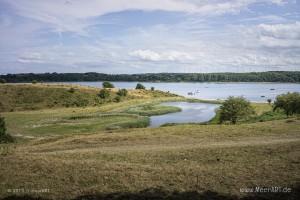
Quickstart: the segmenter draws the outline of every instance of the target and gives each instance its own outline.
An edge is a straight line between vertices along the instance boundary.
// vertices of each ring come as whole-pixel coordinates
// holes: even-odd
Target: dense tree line
[[[300,71],[271,71],[269,72],[262,72],[240,73],[158,73],[136,74],[107,74],[91,72],[87,73],[48,73],[36,74],[32,73],[20,74],[14,74],[0,75],[0,79],[4,82],[14,83],[15,82],[30,82],[34,81],[43,82],[60,82],[83,81],[126,81],[149,82],[155,82],[159,81],[164,82],[227,82],[300,82]]]

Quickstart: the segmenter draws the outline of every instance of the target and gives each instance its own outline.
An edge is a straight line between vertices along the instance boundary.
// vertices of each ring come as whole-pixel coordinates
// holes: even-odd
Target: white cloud
[[[186,22],[188,24],[165,25],[153,26],[141,28],[132,28],[126,35],[119,36],[117,40],[93,40],[93,44],[85,45],[79,43],[71,46],[66,45],[48,46],[24,49],[23,53],[19,57],[19,62],[30,64],[37,63],[59,64],[71,69],[81,68],[87,71],[96,71],[117,73],[152,72],[207,72],[230,71],[240,72],[247,71],[286,70],[294,70],[299,69],[300,59],[297,55],[297,42],[289,43],[287,39],[279,39],[272,37],[263,35],[260,30],[260,25],[254,25],[250,27],[226,27],[222,29],[222,35],[206,26],[203,31],[206,32],[208,28],[209,34],[201,34],[201,29],[197,30],[197,34],[190,33],[188,29],[198,28],[198,24]],[[245,35],[237,29],[247,28],[252,30]],[[40,55],[34,53],[40,52]]]
[[[161,60],[161,58],[160,54],[156,53],[156,52],[149,50],[135,50],[137,51],[130,52],[129,55],[137,57],[143,60],[152,61],[157,61]]]
[[[258,27],[261,34],[262,35],[267,37],[271,37],[281,39],[291,39],[300,40],[300,22],[294,22],[296,23],[284,24],[260,24]]]
[[[70,0],[32,0],[28,1],[20,0],[2,0],[13,7],[19,15],[46,23],[52,26],[58,32],[76,32],[86,36],[85,28],[93,24],[93,18],[95,17],[104,15],[110,13],[128,10],[140,10],[151,11],[155,10],[170,11],[175,11],[199,14],[203,16],[220,15],[227,13],[237,13],[254,3],[271,3],[280,5],[285,1],[281,0],[205,0],[201,1],[195,0],[134,0],[127,1],[121,0],[78,0],[74,1]]]
[[[20,56],[19,55],[18,62],[25,63],[44,63],[44,60],[42,54],[37,52],[29,52],[25,53]]]
[[[142,60],[149,61],[165,61],[182,62],[194,59],[193,58],[193,57],[187,53],[183,52],[173,51],[162,52],[160,53],[150,50],[135,50],[137,51],[130,52],[129,55],[132,56],[136,57]]]
[[[19,70],[26,73],[25,66],[28,66],[28,73],[32,68],[41,72],[44,66],[50,71],[94,71],[110,73],[163,72],[207,72],[230,71],[238,72],[247,71],[286,70],[299,69],[300,61],[299,53],[300,49],[300,22],[295,21],[296,17],[288,17],[284,15],[272,13],[265,13],[257,14],[248,10],[249,5],[256,3],[263,7],[266,3],[283,5],[285,1],[277,0],[153,0],[130,0],[126,1],[118,0],[73,0],[29,0],[0,0],[10,5],[13,12],[0,15],[0,57],[2,66],[22,66]],[[96,18],[102,15],[125,10],[142,10],[149,11],[156,10],[185,12],[189,15],[174,13],[171,14],[182,17],[175,22],[160,23],[157,19],[148,19],[149,15],[143,15],[137,24],[128,17],[121,19],[119,24],[110,24],[111,21],[118,20],[121,14],[100,18]],[[214,17],[228,13],[238,13],[244,12],[233,20],[232,16]],[[53,31],[61,33],[60,39]],[[106,23],[108,18],[109,23],[104,26],[98,24]],[[89,27],[96,22],[97,26]],[[80,37],[87,34],[91,37]],[[146,23],[151,20],[151,25]],[[141,20],[145,20],[145,26]],[[8,70],[2,68],[2,72]]]
[[[300,40],[281,39],[280,39],[273,37],[261,36],[259,39],[261,45],[268,47],[288,48],[300,48]]]
[[[244,38],[243,39],[245,46],[252,47],[259,47],[259,46],[263,47],[278,48],[276,49],[283,48],[300,48],[300,21],[296,21],[293,23],[289,23],[281,24],[283,23],[273,24],[264,24],[264,23],[252,26],[242,26],[238,28],[242,33]]]

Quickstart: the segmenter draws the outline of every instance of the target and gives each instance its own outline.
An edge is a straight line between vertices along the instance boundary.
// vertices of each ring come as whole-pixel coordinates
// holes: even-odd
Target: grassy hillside
[[[16,111],[21,110],[34,110],[47,108],[76,107],[97,106],[113,101],[116,95],[117,89],[111,89],[111,98],[103,100],[97,95],[100,89],[95,88],[91,87],[85,87],[76,85],[72,86],[68,85],[38,84],[0,84],[0,92],[1,96],[0,101],[0,112]],[[121,99],[124,100],[142,98],[144,99],[156,97],[156,98],[163,97],[173,97],[177,95],[162,92],[160,91],[134,90],[130,90],[128,96]]]

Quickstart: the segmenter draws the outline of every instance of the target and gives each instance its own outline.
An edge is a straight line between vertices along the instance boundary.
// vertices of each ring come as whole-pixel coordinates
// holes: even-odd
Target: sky
[[[15,73],[72,72],[94,72],[114,74],[119,74],[173,72],[196,73],[219,72],[300,71],[300,0],[0,0],[0,74]]]

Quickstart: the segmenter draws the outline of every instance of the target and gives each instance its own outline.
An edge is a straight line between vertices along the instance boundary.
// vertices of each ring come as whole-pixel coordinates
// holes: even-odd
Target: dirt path
[[[38,150],[33,152],[39,154],[48,154],[81,153],[93,153],[97,152],[110,153],[116,153],[138,151],[162,151],[177,150],[175,149],[181,150],[209,148],[230,148],[235,147],[256,146],[273,145],[277,144],[288,143],[300,142],[300,137],[297,136],[293,137],[281,138],[275,137],[277,138],[263,137],[241,138],[240,140],[232,141],[228,141],[228,140],[220,142],[207,142],[203,141],[199,143],[193,143],[163,144],[165,143],[157,144],[131,144],[119,146],[111,146],[101,147],[101,146],[82,148],[76,148],[61,150],[43,149]]]

